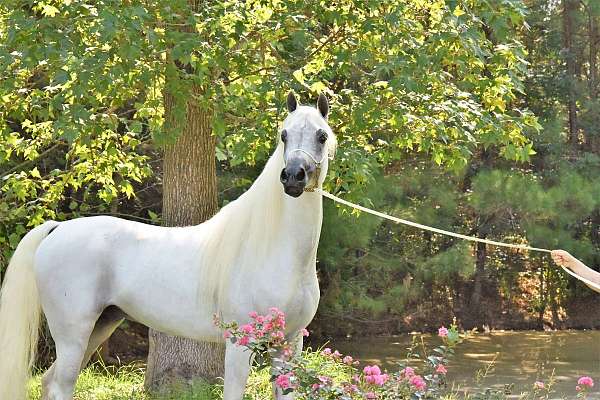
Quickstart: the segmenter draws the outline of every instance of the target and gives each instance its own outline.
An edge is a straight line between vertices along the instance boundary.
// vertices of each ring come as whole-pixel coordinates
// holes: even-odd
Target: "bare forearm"
[[[553,259],[558,265],[562,266],[571,270],[576,274],[585,279],[599,286],[600,286],[600,273],[595,271],[587,266],[582,262],[567,252],[563,250],[554,250],[550,253]],[[588,285],[589,287],[598,292],[600,292],[597,288]]]
[[[581,261],[577,260],[575,264],[572,269],[575,273],[584,278],[600,286],[600,273],[595,271],[587,266]],[[600,292],[597,288],[589,285],[587,286],[589,287],[597,292]]]

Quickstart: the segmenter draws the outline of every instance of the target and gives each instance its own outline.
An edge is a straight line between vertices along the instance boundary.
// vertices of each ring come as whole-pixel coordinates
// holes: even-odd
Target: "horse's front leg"
[[[302,352],[303,346],[303,337],[300,333],[296,333],[290,340],[290,342],[293,347],[294,352],[292,356],[298,355]],[[295,398],[295,394],[292,392],[286,395],[283,394],[283,390],[274,383],[273,384],[273,390],[274,396],[276,400],[291,400]],[[283,358],[283,354],[276,354],[273,360],[272,365],[272,371],[276,372],[282,364],[281,359]]]
[[[244,393],[250,370],[251,362],[251,353],[246,349],[231,343],[229,340],[226,344],[225,361],[224,396],[222,400],[242,400]]]

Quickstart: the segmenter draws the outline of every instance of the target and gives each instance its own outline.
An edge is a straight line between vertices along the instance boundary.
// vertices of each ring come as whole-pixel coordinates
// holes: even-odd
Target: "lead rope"
[[[367,213],[398,223],[414,227],[420,229],[473,242],[478,242],[503,247],[547,253],[551,253],[551,250],[523,245],[506,243],[475,237],[469,236],[432,227],[396,217],[380,212],[371,209],[348,201],[340,198],[320,188],[315,188],[314,191],[336,202]],[[562,269],[572,276],[589,286],[600,292],[600,285],[578,275],[564,266],[561,266]]]

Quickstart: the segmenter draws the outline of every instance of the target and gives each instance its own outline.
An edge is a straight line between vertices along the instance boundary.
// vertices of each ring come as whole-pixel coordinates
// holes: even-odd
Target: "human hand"
[[[562,250],[554,250],[550,253],[552,258],[557,265],[569,268],[569,269],[574,270],[578,264],[578,260],[566,251]]]

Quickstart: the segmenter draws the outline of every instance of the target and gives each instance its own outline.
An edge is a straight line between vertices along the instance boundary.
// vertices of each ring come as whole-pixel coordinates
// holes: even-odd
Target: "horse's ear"
[[[286,104],[287,102],[287,108],[289,112],[291,112],[295,111],[298,105],[298,103],[295,95],[291,90],[288,94]]]
[[[317,103],[317,107],[323,118],[327,118],[329,111],[329,107],[327,97],[322,93],[320,93],[318,99]]]

